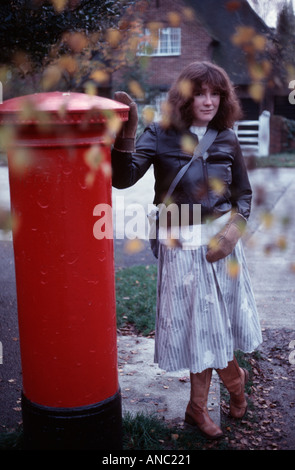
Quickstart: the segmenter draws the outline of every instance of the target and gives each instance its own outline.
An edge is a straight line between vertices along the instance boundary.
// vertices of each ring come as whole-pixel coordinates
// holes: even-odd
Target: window
[[[154,33],[152,36],[150,29],[145,29],[144,34],[144,40],[140,43],[138,55],[164,56],[179,55],[181,54],[181,28],[168,28],[162,28],[158,29],[156,33],[156,38]]]

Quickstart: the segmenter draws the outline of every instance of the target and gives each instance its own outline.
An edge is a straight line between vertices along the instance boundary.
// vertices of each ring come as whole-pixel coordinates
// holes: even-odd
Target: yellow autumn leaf
[[[152,33],[156,32],[157,34],[159,30],[159,29],[163,28],[163,23],[161,22],[155,21],[153,21],[148,23],[148,28],[151,32]]]
[[[148,124],[154,121],[155,115],[155,109],[151,106],[147,106],[143,109],[142,114],[142,116],[145,123]]]
[[[216,250],[218,247],[218,242],[217,238],[213,237],[214,238],[211,238],[208,244],[208,248],[214,250]]]
[[[84,155],[84,160],[87,165],[93,170],[97,170],[101,163],[103,158],[103,154],[99,145],[92,145],[89,150],[86,151]]]
[[[253,99],[253,100],[258,102],[262,100],[264,96],[265,90],[263,84],[256,82],[258,83],[253,83],[249,86],[248,90],[250,95]]]
[[[0,206],[0,230],[7,231],[11,230],[11,212],[5,209]]]
[[[171,238],[168,234],[167,240],[166,238],[164,242],[167,247],[171,248],[175,248],[180,247],[180,243],[178,239],[176,238]]]
[[[235,258],[232,258],[227,261],[227,271],[230,276],[230,277],[235,278],[239,275],[240,270],[240,266],[238,262]]]
[[[144,98],[145,94],[140,84],[135,80],[131,80],[128,85],[129,87],[130,92],[139,100]]]
[[[1,66],[0,67],[0,81],[2,84],[5,83],[8,78],[8,77],[10,74],[10,70],[8,66],[3,65]]]
[[[66,71],[70,74],[74,74],[78,69],[78,65],[77,62],[72,56],[68,55],[63,55],[58,61],[58,65],[61,69]]]
[[[81,32],[68,32],[63,35],[63,41],[69,46],[72,51],[76,53],[80,53],[88,44],[88,42],[87,38],[85,34]]]
[[[52,4],[53,4],[54,8],[58,13],[62,12],[65,8],[68,0],[51,0]]]
[[[288,76],[286,80],[288,81],[286,82],[289,82],[293,80],[294,80],[295,72],[295,66],[291,64],[287,64],[285,67],[287,73],[287,77]]]
[[[257,34],[252,39],[252,43],[253,43],[256,50],[258,51],[262,51],[265,49],[266,45],[266,39],[264,36]]]
[[[163,29],[163,24],[159,22],[151,22],[148,24],[149,34],[148,40],[152,49],[153,49],[157,48],[159,40],[159,31],[162,27]]]
[[[93,186],[95,179],[96,173],[94,171],[91,171],[87,172],[87,173],[85,177],[85,185],[89,188]]]
[[[103,83],[108,81],[109,79],[109,75],[106,71],[102,70],[96,70],[92,72],[90,78],[99,83]]]
[[[179,27],[181,21],[181,17],[178,12],[171,11],[167,13],[168,21],[171,27]]]
[[[209,185],[210,187],[213,191],[215,193],[218,195],[220,195],[224,194],[225,190],[225,183],[221,180],[218,178],[210,178],[209,181]]]
[[[278,238],[276,243],[277,247],[281,250],[285,250],[287,247],[287,241],[286,237],[282,235]]]
[[[92,81],[91,83],[90,81],[85,84],[85,93],[91,96],[96,96],[97,94],[97,89],[95,85],[94,85]]]
[[[110,162],[104,161],[101,165],[101,169],[106,178],[110,178],[112,175],[112,167]]]
[[[19,119],[24,121],[33,120],[36,116],[37,111],[36,108],[32,102],[28,99],[29,100],[24,100],[21,104],[19,112]]]
[[[237,26],[236,31],[232,37],[231,37],[233,44],[237,46],[241,46],[247,43],[251,42],[251,41],[255,35],[255,31],[253,27],[245,26]]]
[[[124,247],[124,251],[129,254],[137,253],[143,250],[144,248],[143,242],[141,240],[137,239],[132,239],[134,240],[127,240],[125,243]]]
[[[183,152],[191,154],[193,153],[196,146],[196,142],[191,135],[183,135],[181,139],[181,148]]]
[[[16,128],[12,125],[6,125],[0,127],[0,133],[1,151],[7,151],[7,150],[13,142],[15,138],[15,134]]]
[[[267,213],[263,213],[261,217],[262,224],[266,227],[265,228],[269,229],[273,226],[274,222],[274,217],[272,213],[266,212]]]
[[[10,167],[12,172],[20,176],[23,176],[33,164],[33,158],[31,154],[27,149],[23,148],[17,148],[14,152],[12,157],[10,160]]]
[[[191,81],[189,80],[181,80],[178,85],[179,89],[179,93],[186,99],[190,98],[192,96],[193,92],[193,85]]]
[[[195,10],[194,12],[193,8],[188,7],[184,7],[182,11],[183,13],[183,15],[186,20],[193,21],[195,20]]]
[[[44,70],[42,79],[41,81],[42,87],[44,90],[48,90],[53,87],[58,83],[61,78],[61,72],[60,68],[56,65],[51,65]]]
[[[161,123],[162,122],[163,127],[169,127],[171,123],[171,114],[172,108],[170,104],[166,101],[164,101],[161,106],[162,119]]]
[[[20,216],[15,213],[12,213],[11,216],[11,228],[14,236],[16,236],[21,226],[21,221]]]
[[[120,32],[116,29],[115,29],[109,28],[106,35],[107,42],[114,48],[118,46],[119,46],[122,36]]]
[[[270,62],[266,60],[259,62],[254,62],[249,64],[249,71],[251,76],[253,80],[259,81],[260,80],[264,80],[270,73],[272,68]]]
[[[118,133],[122,126],[122,123],[119,117],[116,113],[111,113],[108,115],[107,122],[107,129],[109,133],[113,135]]]

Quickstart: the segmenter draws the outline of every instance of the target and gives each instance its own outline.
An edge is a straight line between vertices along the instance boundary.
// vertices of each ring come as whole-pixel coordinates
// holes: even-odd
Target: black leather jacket
[[[202,221],[207,217],[218,217],[234,208],[247,219],[250,215],[252,194],[245,164],[237,137],[233,130],[227,129],[219,132],[214,142],[208,150],[208,159],[199,158],[193,162],[177,186],[173,194],[173,202],[177,204],[201,204]],[[155,185],[155,194],[153,203],[157,205],[163,201],[173,179],[182,166],[188,162],[192,155],[183,151],[182,145],[184,134],[174,130],[165,130],[158,124],[154,123],[147,127],[136,143],[136,151],[132,153],[125,153],[112,148],[112,156],[113,186],[120,189],[129,187],[136,183],[145,173],[152,163],[154,165]],[[187,130],[187,135],[194,136],[191,132]]]

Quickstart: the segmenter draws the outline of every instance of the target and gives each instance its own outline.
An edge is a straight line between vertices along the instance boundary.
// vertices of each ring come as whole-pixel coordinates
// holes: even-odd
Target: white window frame
[[[151,31],[147,28],[145,28],[143,35],[145,39],[139,44],[139,48],[138,55],[147,56],[177,56],[181,54],[181,28],[175,28],[170,27],[166,28],[159,28],[157,32],[158,38],[156,46],[154,48],[153,45],[154,39],[152,38]]]

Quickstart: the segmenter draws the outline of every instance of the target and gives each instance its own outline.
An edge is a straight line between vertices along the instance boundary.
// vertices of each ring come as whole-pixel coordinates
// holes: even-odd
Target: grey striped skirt
[[[233,358],[234,351],[252,352],[262,341],[261,329],[242,243],[239,241],[231,255],[213,264],[207,262],[205,258],[207,247],[203,245],[196,249],[184,250],[177,248],[172,248],[160,243],[158,271],[158,288],[155,343],[155,361],[163,370],[172,371],[187,369],[193,373],[200,372],[208,368],[225,368]]]

